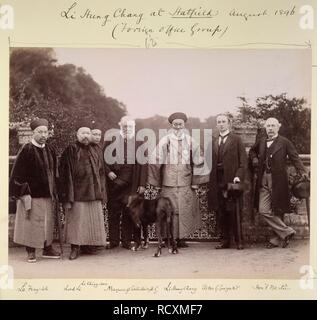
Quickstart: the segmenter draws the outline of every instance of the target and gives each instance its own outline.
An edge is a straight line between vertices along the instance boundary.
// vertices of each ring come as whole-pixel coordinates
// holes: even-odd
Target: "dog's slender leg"
[[[172,253],[171,242],[172,235],[172,231],[170,227],[171,225],[170,217],[169,213],[167,213],[166,218],[166,231],[167,241],[167,245],[169,253]]]
[[[142,246],[143,249],[147,249],[148,247],[148,225],[144,224],[143,227],[143,234],[144,242]]]
[[[133,231],[134,229],[133,233],[134,241],[134,246],[132,247],[132,251],[138,251],[141,245],[141,226],[134,226]]]
[[[161,254],[162,241],[161,230],[161,219],[158,219],[157,223],[156,224],[156,231],[158,239],[158,247],[156,253],[155,252],[154,257],[159,257]]]
[[[173,216],[173,212],[168,213],[170,214],[170,227],[172,246],[172,253],[174,254],[178,254],[179,252],[177,246],[177,242],[175,241],[174,234],[174,229]]]

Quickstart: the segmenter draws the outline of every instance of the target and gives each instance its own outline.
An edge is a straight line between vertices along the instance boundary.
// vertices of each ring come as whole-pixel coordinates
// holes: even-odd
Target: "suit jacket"
[[[223,151],[223,165],[224,173],[223,180],[224,184],[231,183],[235,177],[239,177],[242,184],[243,182],[247,165],[247,158],[245,148],[242,141],[240,137],[231,132],[230,132],[225,143]],[[212,153],[212,169],[210,174],[209,195],[209,204],[212,209],[216,210],[219,206],[219,200],[218,198],[219,190],[217,175],[217,163],[219,147],[219,135],[213,136],[212,145],[212,150],[208,151]]]
[[[289,211],[289,204],[290,196],[288,179],[287,168],[287,157],[289,159],[300,174],[306,172],[304,165],[303,165],[293,144],[285,137],[278,135],[271,146],[272,150],[271,166],[272,180],[272,209],[277,213],[281,214]],[[258,210],[259,202],[259,192],[265,168],[266,152],[266,137],[262,137],[250,149],[249,155],[251,162],[254,158],[258,158],[259,162],[259,168],[257,180],[255,183],[255,197],[254,205]]]
[[[127,202],[127,199],[130,194],[136,193],[138,186],[146,186],[147,174],[147,165],[140,165],[135,158],[135,164],[127,163],[118,163],[108,164],[104,156],[106,176],[110,198],[111,201],[115,201],[118,200],[122,201]],[[118,177],[113,181],[109,179],[108,174],[113,171]],[[106,148],[113,142],[111,141],[105,141],[103,150],[105,155]],[[135,153],[141,143],[141,142],[137,141],[135,143]]]

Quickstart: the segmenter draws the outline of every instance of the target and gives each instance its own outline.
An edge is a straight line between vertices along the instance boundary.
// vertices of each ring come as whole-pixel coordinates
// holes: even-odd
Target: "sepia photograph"
[[[9,70],[9,161],[8,264],[13,267],[15,279],[283,279],[298,280],[301,266],[310,264],[310,174],[311,148],[312,54],[310,49],[166,49],[30,47],[10,47]]]

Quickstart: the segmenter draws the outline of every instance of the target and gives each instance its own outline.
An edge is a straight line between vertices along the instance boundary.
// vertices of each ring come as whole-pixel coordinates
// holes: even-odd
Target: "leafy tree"
[[[116,126],[120,118],[126,114],[126,108],[124,104],[111,97],[107,97],[104,92],[102,87],[82,68],[77,67],[72,64],[66,64],[60,65],[56,59],[55,53],[52,48],[15,48],[11,50],[10,59],[10,122],[17,123],[29,123],[33,118],[40,117],[46,117],[52,125],[54,134],[51,138],[56,145],[59,153],[73,140],[75,127],[78,120],[83,119],[98,120],[105,130]],[[16,154],[16,150],[10,149],[10,154]],[[14,139],[14,134],[9,135]],[[10,146],[15,145],[10,142]]]
[[[255,102],[255,106],[251,106],[245,97],[238,97],[242,104],[238,109],[238,117],[243,122],[248,122],[259,125],[259,127],[263,126],[263,121],[270,117],[274,117],[278,119],[282,125],[280,131],[280,133],[292,141],[297,149],[299,153],[310,154],[311,130],[311,109],[307,107],[307,101],[303,98],[288,98],[285,93],[276,96],[272,95],[268,95],[263,97],[258,97]]]

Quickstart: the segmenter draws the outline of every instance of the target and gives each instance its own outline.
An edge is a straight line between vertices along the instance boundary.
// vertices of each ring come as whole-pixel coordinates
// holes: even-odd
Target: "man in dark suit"
[[[266,136],[257,140],[250,150],[249,156],[253,166],[258,172],[258,177],[255,186],[255,204],[259,212],[275,233],[275,237],[271,238],[267,245],[269,249],[277,247],[281,244],[284,248],[288,246],[290,240],[295,234],[295,230],[288,226],[283,221],[283,214],[289,211],[289,203],[290,197],[288,181],[287,166],[287,158],[291,161],[298,173],[308,178],[306,170],[299,157],[294,145],[286,138],[278,134],[281,125],[277,119],[270,118],[265,121]]]
[[[121,222],[121,240],[123,248],[130,249],[133,233],[133,224],[127,208],[128,198],[130,194],[137,193],[144,194],[147,176],[146,167],[139,164],[136,159],[135,155],[138,145],[135,140],[135,121],[126,116],[119,121],[120,129],[114,132],[116,139],[114,144],[113,141],[105,141],[104,151],[105,167],[109,195],[107,204],[108,212],[109,234],[109,244],[106,248],[111,249],[119,246],[120,240],[120,220]],[[112,157],[115,152],[115,159]]]
[[[209,203],[212,209],[216,211],[219,224],[222,234],[222,243],[215,248],[220,249],[230,248],[232,235],[235,235],[236,245],[239,250],[243,249],[243,245],[238,240],[237,225],[235,209],[235,201],[230,197],[228,197],[227,187],[229,183],[241,183],[243,182],[246,165],[246,152],[244,146],[240,137],[230,132],[230,121],[227,115],[219,114],[216,119],[219,134],[213,137],[212,148],[212,168],[210,177],[209,198]]]

